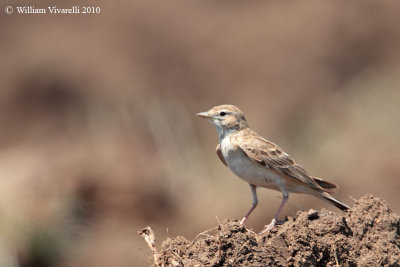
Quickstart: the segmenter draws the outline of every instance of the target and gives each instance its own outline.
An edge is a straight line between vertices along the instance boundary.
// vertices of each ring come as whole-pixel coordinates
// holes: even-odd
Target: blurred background
[[[154,228],[159,246],[164,237],[180,235],[192,238],[198,233],[213,227],[226,218],[241,219],[252,204],[248,185],[233,175],[216,157],[217,136],[214,126],[193,115],[219,104],[235,104],[244,111],[251,127],[261,135],[278,144],[313,175],[335,182],[340,186],[337,197],[350,205],[364,194],[371,193],[387,200],[394,211],[399,213],[400,167],[400,21],[398,1],[177,1],[64,1],[50,4],[66,8],[76,5],[101,6],[101,15],[63,15],[5,14],[5,5],[25,6],[23,1],[3,1],[0,13],[0,178],[0,266],[149,266],[151,253],[136,232],[148,225]],[[257,232],[271,220],[281,200],[279,192],[259,189],[260,204],[246,224]],[[300,209],[336,209],[312,197],[292,194],[282,215],[292,216]],[[35,8],[49,7],[48,1],[34,1]]]

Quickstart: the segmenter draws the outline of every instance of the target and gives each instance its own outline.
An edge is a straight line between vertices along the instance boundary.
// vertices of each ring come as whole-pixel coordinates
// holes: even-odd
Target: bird
[[[264,228],[260,233],[261,235],[269,231],[274,226],[283,223],[278,220],[280,212],[287,201],[289,197],[289,193],[298,193],[309,194],[326,201],[343,211],[347,211],[351,208],[332,196],[338,187],[337,185],[331,182],[309,175],[305,169],[295,162],[295,160],[274,143],[262,137],[250,128],[243,112],[237,107],[233,105],[226,104],[216,106],[205,112],[196,113],[196,115],[207,120],[213,124],[217,130],[219,141],[216,147],[216,153],[221,161],[226,166],[237,176],[249,184],[252,196],[252,206],[240,222],[240,224],[244,224],[258,204],[257,188],[266,188],[282,192],[283,200],[270,224],[264,226]]]

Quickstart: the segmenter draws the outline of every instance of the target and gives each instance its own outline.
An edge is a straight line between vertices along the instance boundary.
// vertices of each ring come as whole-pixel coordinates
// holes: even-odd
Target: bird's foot
[[[285,220],[279,220],[278,222],[278,219],[275,223],[275,225],[282,225],[287,221]]]
[[[268,232],[269,232],[270,229],[272,229],[273,225],[274,227],[277,222],[275,218],[274,218],[269,225],[265,225],[263,230],[259,233],[259,235],[263,235]]]
[[[263,235],[268,232],[276,225],[280,225],[284,224],[285,220],[279,221],[274,218],[269,225],[265,225],[263,230],[259,233],[259,235]]]

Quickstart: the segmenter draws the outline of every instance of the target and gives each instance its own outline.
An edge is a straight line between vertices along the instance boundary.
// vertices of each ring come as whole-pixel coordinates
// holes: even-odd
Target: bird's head
[[[228,132],[237,131],[248,128],[248,124],[245,118],[244,114],[240,109],[233,105],[220,105],[212,108],[208,111],[195,114],[200,117],[204,118],[208,120],[215,125],[219,134]]]

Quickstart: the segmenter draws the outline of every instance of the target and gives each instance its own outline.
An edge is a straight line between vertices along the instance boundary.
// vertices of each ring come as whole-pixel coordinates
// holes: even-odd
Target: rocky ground
[[[347,214],[330,212],[325,210],[317,211],[299,211],[294,218],[289,218],[282,226],[277,226],[266,235],[261,236],[235,221],[226,220],[216,227],[199,234],[192,242],[183,237],[169,238],[164,241],[159,252],[155,248],[153,261],[156,266],[400,266],[400,218],[397,214],[393,213],[385,201],[369,194],[359,199]],[[143,236],[152,239],[148,234],[142,232]]]

